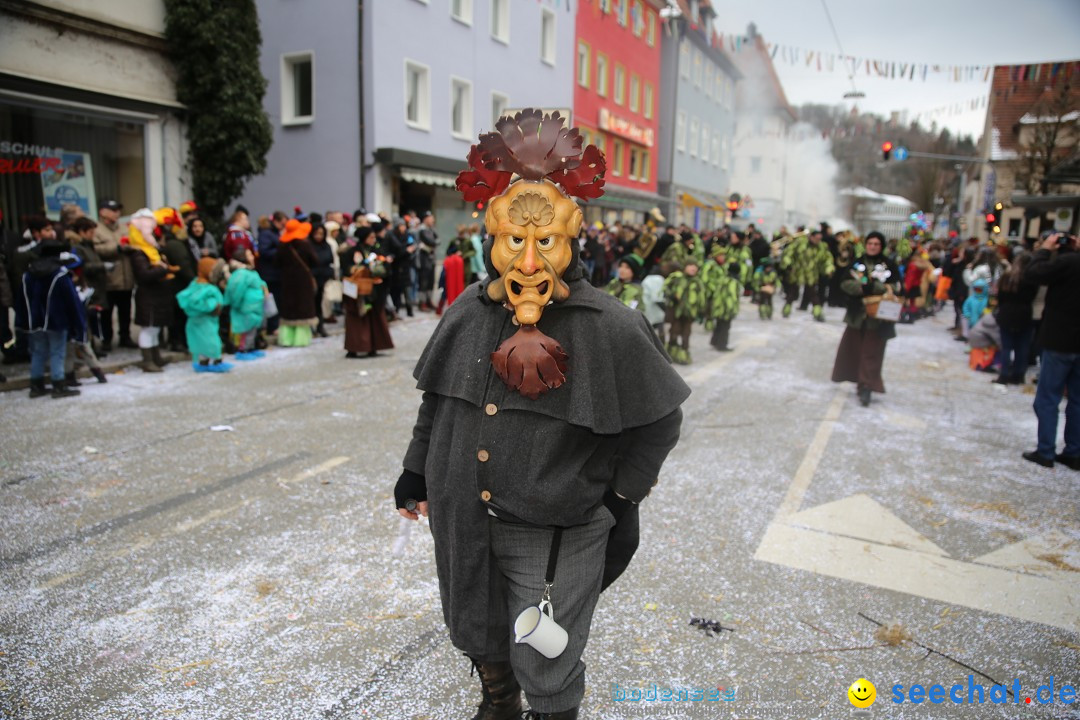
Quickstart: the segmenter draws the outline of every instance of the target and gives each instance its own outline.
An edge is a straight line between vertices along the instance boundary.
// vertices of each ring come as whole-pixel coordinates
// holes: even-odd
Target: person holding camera
[[[1038,384],[1033,408],[1038,420],[1038,445],[1035,451],[1023,453],[1023,458],[1047,468],[1053,468],[1055,460],[1074,470],[1080,470],[1080,311],[1080,245],[1076,237],[1059,232],[1045,237],[1023,275],[1024,282],[1047,286],[1045,305],[1039,332],[1039,344],[1043,348]],[[1064,429],[1065,447],[1062,453],[1056,454],[1058,415],[1061,400],[1067,389],[1068,397],[1065,413],[1066,420]]]

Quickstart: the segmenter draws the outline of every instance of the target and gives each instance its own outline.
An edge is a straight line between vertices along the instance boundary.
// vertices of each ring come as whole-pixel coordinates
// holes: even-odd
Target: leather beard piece
[[[503,343],[490,357],[496,373],[509,388],[532,400],[565,383],[568,357],[558,342],[541,332],[534,325],[525,325]]]

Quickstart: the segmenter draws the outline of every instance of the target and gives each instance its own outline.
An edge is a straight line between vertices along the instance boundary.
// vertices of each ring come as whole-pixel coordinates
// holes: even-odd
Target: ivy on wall
[[[188,160],[192,174],[194,198],[206,220],[213,226],[220,223],[229,204],[241,194],[247,180],[265,170],[267,153],[272,143],[272,127],[262,104],[267,84],[259,68],[261,37],[255,0],[165,0],[166,16],[165,32],[171,58],[177,71],[177,96],[186,109],[182,114],[188,125],[189,155]]]

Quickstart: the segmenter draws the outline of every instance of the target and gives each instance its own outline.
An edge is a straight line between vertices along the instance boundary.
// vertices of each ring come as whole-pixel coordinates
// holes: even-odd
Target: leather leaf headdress
[[[537,109],[525,109],[510,117],[503,117],[496,124],[496,131],[480,135],[478,144],[473,145],[468,156],[469,169],[458,174],[456,186],[468,202],[484,202],[505,191],[514,175],[527,180],[537,181],[546,178],[560,185],[567,194],[582,199],[597,198],[602,195],[606,165],[603,153],[593,144],[582,151],[583,139],[578,128],[564,128],[564,119],[557,111],[547,115]]]

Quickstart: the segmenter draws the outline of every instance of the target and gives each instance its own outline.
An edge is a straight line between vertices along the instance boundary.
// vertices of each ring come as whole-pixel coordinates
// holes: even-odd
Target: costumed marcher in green
[[[764,257],[761,262],[760,266],[756,269],[751,282],[751,287],[755,294],[754,299],[759,308],[759,317],[763,320],[771,320],[773,313],[773,301],[776,290],[780,283],[780,279],[771,257]]]
[[[265,298],[269,293],[268,286],[254,269],[254,257],[250,250],[244,249],[245,262],[242,266],[234,253],[234,262],[237,266],[229,276],[224,295],[226,305],[230,308],[230,329],[236,349],[236,359],[244,361],[257,359],[266,356],[264,351],[256,349],[255,342],[258,332],[264,321]]]
[[[661,257],[661,263],[672,263],[681,269],[689,260],[693,259],[699,268],[704,263],[704,247],[699,237],[694,233],[688,230],[683,230],[680,234],[678,241],[672,244],[666,249]]]
[[[638,281],[643,269],[643,259],[634,252],[620,259],[617,268],[617,276],[611,280],[605,288],[605,292],[615,297],[629,308],[644,311],[642,286]]]
[[[479,673],[483,699],[473,720],[576,720],[585,691],[583,654],[599,592],[625,569],[637,545],[637,506],[656,484],[661,465],[679,437],[682,404],[690,391],[671,365],[644,316],[588,283],[579,265],[577,236],[584,216],[573,198],[597,198],[603,193],[604,157],[594,145],[583,150],[579,131],[564,129],[562,116],[529,109],[502,119],[473,146],[457,184],[467,203],[485,202],[487,282],[472,285],[448,307],[413,371],[423,399],[394,494],[399,513],[408,519],[430,516],[444,619],[454,646],[468,656]],[[567,634],[567,644],[543,654],[528,643],[542,606]],[[522,717],[521,690],[532,708]]]
[[[809,235],[798,236],[784,249],[781,261],[781,269],[784,273],[785,304],[782,313],[785,318],[790,316],[793,303],[798,299],[800,287],[809,299],[812,306],[814,319],[824,323],[824,312],[818,290],[819,278],[831,276],[834,271],[833,259],[828,247],[822,241],[822,234],[820,230],[812,230]]]
[[[700,275],[697,261],[693,257],[689,257],[681,270],[675,270],[668,275],[664,283],[665,318],[669,326],[667,350],[674,363],[686,365],[691,363],[690,340],[693,323],[702,317],[707,302],[708,292]]]
[[[176,296],[177,302],[186,315],[186,338],[193,360],[193,367],[196,372],[225,373],[232,369],[232,365],[222,361],[222,344],[219,332],[219,319],[224,303],[224,297],[218,286],[211,281],[212,276],[222,277],[222,283],[228,272],[224,260],[205,257],[199,260],[197,278]]]
[[[716,245],[714,249],[714,260],[705,267],[711,271],[704,280],[707,292],[707,305],[704,313],[706,330],[712,330],[711,344],[716,350],[729,351],[729,339],[731,323],[738,314],[742,287],[740,280],[743,265],[739,261],[726,258],[725,253],[736,249]]]

